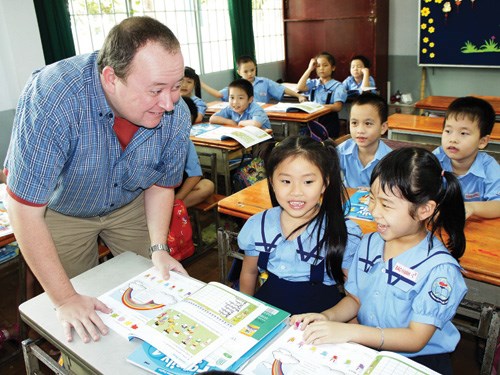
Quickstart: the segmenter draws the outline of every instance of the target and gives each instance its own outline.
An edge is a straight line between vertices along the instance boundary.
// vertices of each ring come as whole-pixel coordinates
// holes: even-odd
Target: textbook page
[[[309,113],[313,113],[320,110],[324,108],[324,106],[318,103],[313,102],[291,103],[280,102],[263,109],[267,112],[301,112],[301,111]]]
[[[205,123],[203,123],[194,125],[191,127],[190,136],[200,138],[220,140],[231,138],[237,141],[246,148],[247,148],[264,141],[273,138],[270,134],[263,130],[254,126],[236,127]]]

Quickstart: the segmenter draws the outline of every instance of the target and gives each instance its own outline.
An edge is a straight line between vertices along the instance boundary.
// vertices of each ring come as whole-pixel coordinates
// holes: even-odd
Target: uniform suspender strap
[[[312,102],[314,102],[315,94],[316,87],[315,89],[314,87],[311,91],[311,95],[310,100]]]
[[[330,104],[330,102],[332,95],[332,91],[328,91],[328,92],[325,104]]]
[[[317,264],[314,264],[310,266],[310,282],[317,283],[323,283],[324,279],[325,267],[325,260],[323,259],[322,261]]]

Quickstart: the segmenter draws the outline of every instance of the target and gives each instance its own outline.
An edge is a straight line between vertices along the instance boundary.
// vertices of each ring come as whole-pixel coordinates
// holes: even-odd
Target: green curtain
[[[74,56],[76,54],[72,35],[68,5],[68,0],[34,0],[34,4],[41,38],[44,55],[46,64],[50,64],[68,57]]]
[[[255,48],[253,28],[252,17],[252,0],[228,0],[230,23],[232,34],[232,43],[234,59],[234,68],[235,66],[234,75],[235,79],[239,77],[236,71],[237,70],[236,61],[239,56],[248,55],[255,59]]]

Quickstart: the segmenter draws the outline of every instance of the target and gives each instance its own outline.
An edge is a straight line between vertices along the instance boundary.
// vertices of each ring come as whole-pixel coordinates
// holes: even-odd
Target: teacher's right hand
[[[96,310],[109,314],[112,310],[97,298],[76,294],[71,297],[63,304],[56,308],[56,314],[63,327],[66,338],[69,343],[73,340],[73,335],[72,331],[73,327],[84,343],[90,342],[90,337],[94,341],[98,341],[101,335],[107,335],[109,331],[108,327],[105,325],[96,312]]]

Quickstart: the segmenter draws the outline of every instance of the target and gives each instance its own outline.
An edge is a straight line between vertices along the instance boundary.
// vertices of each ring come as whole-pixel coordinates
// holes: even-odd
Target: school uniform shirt
[[[325,84],[321,83],[320,79],[316,78],[317,79],[309,79],[306,81],[307,89],[303,94],[308,96],[309,100],[321,104],[332,104],[339,101],[345,103],[347,97],[347,93],[343,85],[338,80],[332,79]],[[327,98],[329,93],[332,94],[330,99],[328,103],[326,103]],[[314,95],[311,94],[314,90]]]
[[[255,77],[253,82],[254,102],[269,103],[271,99],[279,101],[283,99],[285,88],[284,86],[268,78],[262,77]],[[219,91],[223,95],[222,100],[224,101],[228,101],[229,93],[228,87],[227,87]]]
[[[254,215],[246,221],[238,236],[238,247],[243,250],[247,256],[258,256],[262,252],[270,252],[267,270],[282,279],[294,282],[310,281],[311,266],[323,260],[326,254],[324,247],[318,252],[316,248],[317,233],[313,231],[316,221],[309,224],[302,234],[292,240],[286,240],[281,230],[280,219],[282,208],[278,206],[267,210],[265,217],[263,212]],[[348,239],[341,268],[349,269],[363,233],[357,224],[350,220],[346,220]],[[323,284],[328,285],[336,284],[335,280],[328,275],[325,266]],[[315,258],[318,253],[318,259]]]
[[[345,186],[353,188],[362,187],[369,187],[371,174],[378,162],[387,154],[393,150],[383,142],[379,140],[379,144],[373,160],[371,161],[364,167],[359,159],[359,148],[354,139],[349,139],[337,146],[337,147],[343,179]]]
[[[189,139],[188,146],[188,150],[184,172],[186,173],[187,177],[195,177],[203,175],[196,149],[192,141]]]
[[[500,200],[500,166],[496,160],[485,152],[479,151],[469,170],[466,174],[457,177],[461,185],[464,201],[481,201]],[[451,161],[441,146],[433,151],[440,163],[443,169],[450,172],[453,172]]]
[[[206,103],[201,99],[194,95],[192,96],[191,97],[192,101],[194,102],[197,108],[198,112],[198,114],[205,115],[207,107]]]
[[[347,92],[348,97],[354,97],[362,93],[365,90],[362,90],[362,80],[358,84],[352,75],[348,77],[342,82],[342,84]],[[369,86],[371,87],[375,87],[376,85],[373,77],[371,75],[369,78]],[[366,90],[373,93],[377,93],[377,90]]]
[[[349,275],[344,289],[361,300],[357,318],[362,325],[385,328],[407,328],[411,321],[432,325],[437,328],[430,340],[420,351],[413,353],[402,352],[401,354],[410,357],[453,352],[460,339],[460,334],[451,321],[460,303],[467,291],[460,266],[437,237],[432,237],[433,245],[429,251],[428,247],[431,237],[430,233],[416,246],[387,261],[383,260],[385,242],[378,233],[370,233],[363,237],[359,249],[349,270]]]
[[[229,106],[225,107],[215,114],[217,116],[223,117],[227,119],[230,119],[238,123],[244,120],[254,120],[259,121],[262,125],[262,129],[271,129],[271,125],[268,117],[264,110],[260,106],[254,102],[251,102],[246,110],[241,115],[236,112]]]

